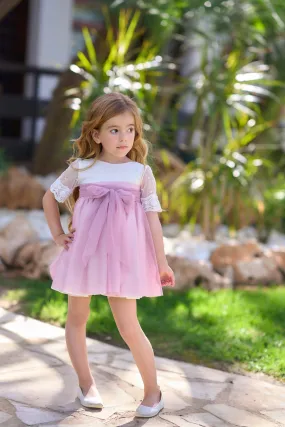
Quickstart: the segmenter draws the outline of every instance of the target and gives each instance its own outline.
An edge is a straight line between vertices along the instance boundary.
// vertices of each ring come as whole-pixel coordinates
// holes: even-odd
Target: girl
[[[136,411],[137,417],[151,417],[157,415],[164,405],[160,388],[157,383],[154,354],[151,344],[141,328],[136,313],[136,300],[142,297],[163,296],[162,285],[175,286],[174,273],[168,265],[164,251],[162,230],[158,214],[162,210],[156,192],[156,183],[151,168],[146,163],[148,148],[142,134],[143,125],[137,106],[129,97],[119,93],[111,93],[98,97],[92,105],[83,124],[80,137],[75,141],[74,148],[77,148],[77,155],[71,157],[69,166],[53,183],[43,197],[43,205],[45,216],[55,243],[64,248],[50,266],[52,289],[68,295],[68,310],[65,333],[68,352],[73,366],[78,376],[79,384],[77,394],[83,406],[103,408],[103,403],[89,367],[86,344],[86,324],[88,319],[91,296],[97,294],[106,295],[119,332],[131,351],[144,383],[144,398]],[[69,233],[65,234],[61,225],[57,202],[65,202],[72,215],[68,228]]]

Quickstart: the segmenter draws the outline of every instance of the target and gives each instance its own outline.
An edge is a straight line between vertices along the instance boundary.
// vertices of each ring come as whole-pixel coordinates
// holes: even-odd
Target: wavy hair
[[[102,144],[97,144],[94,140],[92,134],[95,129],[99,131],[103,124],[114,116],[128,112],[134,115],[135,129],[135,137],[132,149],[128,152],[127,157],[134,161],[145,164],[148,156],[150,145],[148,141],[143,136],[143,122],[137,104],[129,96],[116,92],[99,96],[91,105],[87,113],[86,118],[82,125],[81,134],[78,139],[74,140],[73,149],[73,155],[67,160],[68,165],[78,158],[83,159],[94,159],[91,165],[83,169],[78,169],[71,165],[74,170],[79,171],[86,170],[94,165],[99,155],[102,151]],[[73,213],[75,204],[79,196],[79,186],[74,188],[72,193],[65,202],[66,205],[71,214],[68,226],[69,231],[71,231]]]

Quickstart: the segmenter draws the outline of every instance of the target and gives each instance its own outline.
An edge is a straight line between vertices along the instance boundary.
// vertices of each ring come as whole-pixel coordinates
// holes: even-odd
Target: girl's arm
[[[68,250],[68,244],[73,238],[73,231],[66,235],[61,224],[58,202],[63,202],[71,195],[73,190],[79,183],[78,177],[79,159],[77,159],[71,163],[67,169],[54,181],[43,197],[42,202],[45,216],[52,235],[53,239],[58,245],[63,246]]]
[[[148,211],[146,213],[148,221],[151,231],[155,248],[157,261],[160,269],[165,269],[165,268],[168,264],[164,250],[164,246],[163,237],[162,227],[159,218],[158,213],[154,211]]]
[[[60,215],[57,201],[56,201],[52,192],[48,189],[43,197],[42,202],[45,216],[52,235],[53,239],[57,245],[62,246],[66,249],[69,250],[68,243],[73,242],[73,235],[74,229],[71,233],[65,234],[65,233],[62,227],[60,219]]]
[[[53,193],[48,189],[43,197],[42,201],[45,217],[46,219],[52,235],[53,239],[59,235],[64,233],[60,220],[60,216],[58,204],[54,197]]]
[[[175,286],[175,277],[173,271],[168,264],[164,249],[163,235],[162,228],[159,218],[158,213],[154,211],[148,211],[146,213],[151,232],[155,249],[157,262],[162,283],[162,285],[171,284],[169,285]]]
[[[174,274],[168,263],[164,250],[163,234],[158,212],[162,212],[163,210],[158,199],[156,191],[156,181],[151,168],[147,165],[144,172],[141,184],[141,201],[147,217],[151,232],[155,249],[158,266],[161,279],[163,285],[170,284],[173,286],[175,285],[175,279]]]

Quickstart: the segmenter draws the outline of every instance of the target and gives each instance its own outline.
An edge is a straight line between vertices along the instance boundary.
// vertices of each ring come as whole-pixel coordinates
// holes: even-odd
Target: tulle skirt
[[[69,250],[63,249],[50,265],[50,272],[52,280],[52,289],[67,294],[78,296],[86,296],[99,294],[109,296],[131,298],[162,296],[163,292],[156,257],[154,245],[147,217],[140,201],[140,188],[137,184],[101,182],[94,184],[86,184],[80,185],[79,196],[74,208],[72,225],[75,230],[73,241],[68,244]]]

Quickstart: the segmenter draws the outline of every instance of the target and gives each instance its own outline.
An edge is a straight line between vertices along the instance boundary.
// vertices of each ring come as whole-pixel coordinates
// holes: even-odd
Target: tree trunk
[[[46,122],[42,137],[40,142],[37,146],[33,163],[33,173],[44,175],[65,167],[66,165],[65,161],[71,151],[71,146],[68,142],[71,132],[70,125],[73,113],[74,112],[70,105],[74,97],[82,99],[82,92],[80,88],[83,78],[80,74],[75,73],[68,69],[61,76],[58,84],[53,93],[53,96],[49,104],[46,118]],[[65,95],[66,91],[72,88],[76,92],[76,96],[74,93],[69,97]]]
[[[0,0],[0,21],[3,20],[8,13],[19,4],[22,0]]]
[[[72,152],[71,148],[72,144],[68,142],[72,130],[70,126],[74,110],[73,111],[70,105],[73,98],[83,98],[83,93],[81,89],[81,83],[86,79],[80,74],[73,72],[68,68],[60,77],[58,84],[53,93],[53,96],[49,104],[46,118],[45,127],[40,141],[37,147],[33,161],[33,165],[32,169],[34,174],[39,174],[44,175],[66,167],[66,159]],[[103,63],[108,51],[108,45],[106,39],[106,28],[101,30],[101,36],[96,39],[94,45],[99,63]],[[68,97],[65,92],[69,89],[73,89],[73,94]],[[78,57],[72,59],[71,64],[76,64]],[[84,50],[83,54],[88,54]]]

